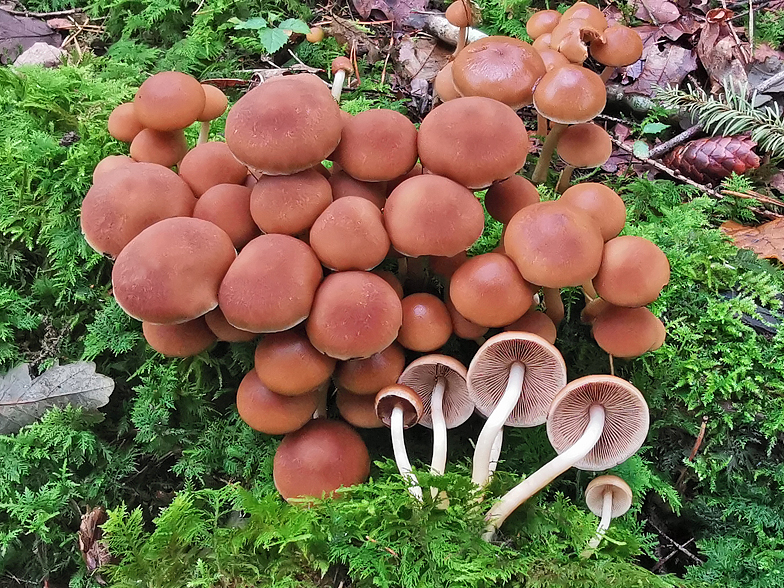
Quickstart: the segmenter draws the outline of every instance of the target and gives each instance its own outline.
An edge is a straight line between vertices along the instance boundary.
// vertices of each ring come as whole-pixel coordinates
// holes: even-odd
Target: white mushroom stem
[[[610,525],[612,518],[613,492],[611,487],[609,487],[604,490],[602,506],[602,514],[596,535],[591,539],[588,545],[588,549],[596,549],[604,536]]]
[[[561,172],[558,181],[556,185],[556,193],[562,194],[569,187],[571,180],[573,172],[575,168],[571,165],[567,165]]]
[[[393,446],[394,457],[400,473],[411,483],[409,491],[414,497],[421,501],[422,499],[422,490],[418,485],[418,481],[416,477],[413,473],[413,469],[408,458],[404,438],[404,413],[403,408],[396,405],[392,412],[391,419],[391,434]]]
[[[491,508],[485,518],[488,524],[482,538],[490,542],[494,537],[497,530],[503,523],[518,507],[543,488],[586,456],[595,446],[599,440],[604,429],[605,419],[605,411],[603,405],[595,404],[590,407],[588,424],[582,436],[568,449],[553,459],[509,491]]]
[[[481,487],[487,483],[490,475],[490,464],[493,445],[499,433],[515,407],[521,394],[525,371],[525,365],[516,361],[511,367],[509,377],[506,388],[500,400],[488,418],[477,440],[473,460],[472,482]]]
[[[431,397],[431,409],[433,433],[434,438],[433,447],[433,452],[431,464],[431,472],[435,475],[444,475],[447,457],[447,428],[443,410],[443,399],[446,386],[446,379],[439,377]]]
[[[443,42],[453,45],[457,45],[460,35],[460,28],[451,24],[443,14],[431,14],[426,17],[425,24],[425,28]],[[469,43],[474,42],[489,35],[473,27],[467,27],[466,33],[464,39]]]
[[[541,151],[540,156],[532,176],[531,181],[535,184],[540,184],[547,180],[547,173],[549,169],[551,160],[554,153],[561,134],[567,127],[567,125],[558,123],[552,123],[552,127],[546,138]]]
[[[345,70],[339,69],[334,75],[332,87],[332,96],[339,104],[342,91],[342,88],[345,81],[347,72]]]
[[[496,470],[500,455],[503,442],[503,428],[501,428],[496,436],[492,446],[490,457],[489,472],[491,477]]]
[[[211,121],[204,121],[200,123],[200,131],[197,142],[197,146],[208,142],[211,125]]]

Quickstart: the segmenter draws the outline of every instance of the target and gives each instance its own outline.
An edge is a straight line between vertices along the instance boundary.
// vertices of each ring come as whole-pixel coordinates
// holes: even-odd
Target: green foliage
[[[755,11],[754,33],[755,37],[755,43],[768,43],[775,49],[780,48],[784,42],[784,10],[764,10],[760,11]]]
[[[475,4],[479,7],[481,18],[478,28],[490,35],[503,35],[515,37],[531,43],[525,29],[525,24],[532,13],[531,0],[475,0]]]
[[[308,34],[311,28],[303,21],[299,19],[289,18],[281,21],[277,26],[273,26],[276,20],[280,20],[279,16],[274,14],[269,14],[267,19],[260,17],[254,17],[244,21],[234,17],[227,21],[234,24],[234,30],[247,30],[256,31],[258,36],[258,40],[264,52],[270,54],[274,53],[283,47],[288,41],[290,33]]]

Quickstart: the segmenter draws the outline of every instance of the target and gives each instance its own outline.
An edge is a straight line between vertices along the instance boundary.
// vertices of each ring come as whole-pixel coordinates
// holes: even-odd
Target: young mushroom
[[[465,46],[468,29],[473,23],[473,17],[471,4],[470,0],[454,0],[447,8],[445,12],[445,17],[449,23],[459,28],[458,41],[453,56],[457,56]]]
[[[110,114],[107,123],[109,134],[114,138],[122,142],[131,143],[137,134],[145,128],[138,119],[136,115],[134,102],[119,104]]]
[[[353,71],[353,67],[350,60],[344,56],[339,56],[332,61],[331,67],[331,71],[333,75],[332,92],[332,96],[337,103],[339,103],[344,83],[347,75]]]
[[[612,142],[608,133],[601,127],[593,123],[582,123],[570,126],[563,132],[559,140],[557,149],[559,157],[568,165],[561,172],[556,187],[556,192],[563,193],[569,186],[574,168],[593,168],[603,165],[609,158],[612,152]]]
[[[403,348],[397,343],[392,343],[389,347],[367,358],[338,362],[334,376],[337,387],[355,395],[375,396],[381,388],[395,384],[405,367],[405,358]]]
[[[235,248],[239,251],[248,243],[261,234],[250,213],[250,204],[251,190],[245,186],[232,184],[219,184],[206,191],[198,200],[193,212],[193,217],[209,221],[223,229],[231,238]]]
[[[236,159],[225,142],[207,142],[198,145],[189,151],[185,155],[179,165],[178,172],[180,176],[189,186],[197,198],[216,185],[225,184],[243,184],[247,175],[247,168]]]
[[[586,503],[591,512],[600,517],[600,521],[595,537],[588,542],[588,549],[593,551],[597,548],[609,527],[612,519],[622,516],[630,509],[633,499],[633,492],[627,483],[619,477],[614,475],[603,475],[595,478],[587,485],[585,492]]]
[[[205,94],[205,105],[203,110],[197,119],[201,124],[197,144],[205,144],[209,139],[210,125],[212,120],[216,119],[224,113],[228,105],[228,97],[218,88],[208,84],[201,84]]]
[[[334,372],[336,361],[318,351],[312,346],[302,328],[297,328],[286,331],[267,334],[256,347],[254,358],[254,368],[261,382],[274,393],[289,396],[295,396],[307,393],[325,383]]]
[[[643,50],[643,44],[640,35],[633,29],[620,25],[616,25],[606,28],[601,38],[590,43],[590,55],[605,67],[600,76],[603,81],[607,82],[618,67],[625,67],[633,64],[641,58]]]
[[[142,328],[144,337],[148,344],[156,351],[168,357],[189,357],[197,355],[208,349],[218,338],[208,327],[203,316],[183,323],[168,325],[164,325],[142,322]]]
[[[292,175],[271,176],[265,175],[261,176],[254,186],[251,194],[250,213],[256,224],[263,232],[296,235],[308,231],[316,220],[333,201],[331,183],[314,169],[309,169]]]
[[[444,346],[452,334],[452,321],[445,304],[437,297],[428,293],[415,293],[402,298],[402,323],[397,340],[404,348],[420,352],[432,352]]]
[[[642,237],[629,235],[617,237],[606,242],[600,267],[592,282],[600,296],[607,301],[618,306],[635,307],[645,306],[656,300],[662,288],[670,281],[670,266],[667,257],[656,244]]]
[[[195,122],[204,110],[206,98],[202,85],[192,76],[177,71],[163,71],[149,77],[141,85],[135,95],[133,102],[136,116],[141,124],[146,128],[158,131],[169,131],[182,130]]]

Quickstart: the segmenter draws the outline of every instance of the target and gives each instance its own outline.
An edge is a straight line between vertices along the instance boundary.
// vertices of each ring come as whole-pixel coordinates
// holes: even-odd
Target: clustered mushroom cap
[[[603,65],[614,67],[622,67],[631,65],[641,58],[643,51],[643,44],[640,35],[633,29],[620,25],[613,25],[604,31],[601,39],[594,41],[590,44],[590,50],[591,56]]]
[[[607,28],[608,24],[606,18],[601,10],[594,6],[585,2],[577,2],[565,11],[562,17],[562,21],[568,20],[581,19],[587,20],[592,26],[601,32]]]
[[[109,177],[115,169],[135,163],[133,159],[125,155],[109,155],[101,160],[94,169],[93,174],[93,184],[97,183],[100,178]]]
[[[375,400],[375,407],[378,418],[383,422],[385,426],[391,427],[392,414],[394,410],[398,406],[403,409],[403,424],[404,428],[409,428],[417,424],[423,416],[424,412],[424,404],[421,398],[413,389],[408,386],[400,384],[394,384],[383,388],[377,393]]]
[[[217,337],[219,341],[234,342],[246,342],[251,341],[257,337],[256,333],[241,330],[234,327],[228,322],[219,307],[217,307],[205,315],[205,320],[209,328]]]
[[[588,56],[588,43],[601,39],[601,30],[596,28],[589,20],[574,18],[576,19],[563,19],[551,33],[550,48],[558,51],[562,54],[571,62],[577,64],[582,64]]]
[[[657,299],[662,288],[669,282],[670,266],[666,255],[652,242],[644,238],[636,236],[621,236],[610,240],[605,244],[600,268],[594,279],[594,286],[601,297],[609,302],[618,306],[637,307],[649,304]]]
[[[181,161],[188,151],[187,142],[183,130],[161,131],[145,128],[137,134],[131,143],[130,154],[135,161],[140,162],[156,163],[165,167],[171,167]]]
[[[506,225],[518,211],[525,207],[540,202],[540,196],[535,186],[527,179],[519,175],[513,175],[507,179],[493,184],[487,191],[485,198],[485,207],[492,218]]]
[[[255,349],[255,370],[262,383],[276,394],[291,396],[304,394],[320,386],[329,379],[335,368],[336,361],[315,349],[309,341],[303,330],[293,329],[288,331],[266,334]]]
[[[449,61],[438,73],[433,81],[435,92],[443,103],[460,97],[461,95],[455,87],[453,76],[453,62]]]
[[[188,184],[197,198],[213,187],[220,184],[241,184],[245,181],[247,174],[247,168],[235,159],[229,148],[225,143],[217,142],[208,142],[195,146],[183,157],[178,169],[180,177]]]
[[[437,297],[428,293],[415,293],[402,298],[402,325],[398,334],[398,342],[404,347],[413,351],[430,352],[440,348],[447,342],[452,333],[452,321],[445,304]]]
[[[535,39],[532,44],[532,47],[538,51],[540,51],[543,49],[550,49],[551,33],[544,33]]]
[[[485,335],[490,328],[479,325],[470,321],[458,312],[451,300],[447,299],[445,304],[450,314],[454,334],[459,338],[471,340],[475,340]]]
[[[249,242],[260,235],[260,231],[254,222],[250,212],[250,204],[251,190],[245,186],[233,184],[219,184],[210,188],[199,198],[193,211],[193,217],[209,221],[220,227],[228,234],[237,250],[241,249]]]
[[[473,413],[474,405],[470,398],[466,381],[467,373],[466,367],[454,358],[444,355],[432,354],[416,359],[408,365],[399,378],[398,383],[410,387],[423,401],[423,414],[418,423],[428,428],[433,428],[431,406],[432,396],[439,379],[443,379],[445,386],[442,408],[447,429],[457,427],[466,422]]]
[[[320,398],[318,389],[306,394],[287,396],[274,393],[263,384],[253,368],[243,379],[238,388],[236,402],[238,412],[243,421],[253,429],[269,435],[280,435],[290,433],[299,429],[310,420],[317,407]]]
[[[612,142],[608,133],[601,127],[593,123],[580,123],[569,127],[562,132],[557,145],[558,154],[567,164],[577,168],[586,168],[597,167],[605,163],[609,158],[612,152]]]
[[[205,93],[200,83],[193,77],[183,73],[174,71],[166,71],[155,74],[142,83],[134,98],[135,113],[139,121],[145,128],[160,131],[172,131],[186,128],[198,119],[204,109],[206,100]]]
[[[394,290],[401,300],[404,296],[404,292],[402,284],[395,274],[389,271],[385,270],[379,270],[377,269],[372,272],[374,273],[386,281]],[[389,253],[387,257],[393,257]]]
[[[595,298],[586,304],[581,313],[580,319],[583,324],[592,324],[599,315],[606,309],[611,306],[609,302],[601,298]]]
[[[557,328],[551,319],[543,312],[536,310],[530,310],[516,321],[504,327],[504,331],[515,331],[532,333],[538,335],[551,344],[555,343],[557,336]]]
[[[594,221],[599,227],[603,238],[605,242],[617,236],[624,227],[626,220],[626,210],[625,203],[616,192],[600,183],[584,182],[570,187],[564,191],[563,195],[559,198],[559,202],[581,210],[590,215]]]
[[[616,518],[626,513],[631,507],[633,499],[633,494],[631,489],[627,483],[619,477],[614,475],[603,475],[595,478],[586,486],[585,493],[586,504],[593,514],[600,517],[602,516],[604,492],[609,491],[612,493],[612,503],[611,518]]]
[[[380,428],[385,427],[383,423],[378,417],[375,410],[375,395],[361,395],[352,393],[338,386],[336,389],[336,405],[340,414],[347,422],[356,427],[361,428]]]
[[[207,84],[201,84],[202,88],[205,94],[205,106],[197,120],[203,122],[211,121],[219,117],[225,112],[228,105],[228,97],[217,87]]]
[[[468,259],[466,251],[463,251],[453,256],[429,256],[429,262],[430,268],[432,272],[444,278],[449,279],[459,267],[463,265]]]
[[[405,357],[402,347],[397,343],[392,343],[389,347],[364,359],[352,359],[338,363],[335,373],[336,384],[341,388],[355,395],[375,395],[381,388],[396,383],[405,366]]]
[[[616,357],[625,358],[638,357],[649,351],[656,349],[663,343],[662,331],[666,331],[661,321],[649,310],[645,307],[630,308],[608,305],[594,320],[592,326],[593,335],[597,343],[605,352]]]
[[[126,143],[132,142],[136,135],[143,130],[143,126],[136,115],[134,102],[119,104],[110,114],[108,120],[108,132],[113,138]]]
[[[144,337],[147,343],[155,350],[168,357],[189,357],[197,355],[206,350],[217,340],[216,336],[208,327],[204,317],[200,317],[183,323],[168,325],[161,325],[143,322],[142,327]]]
[[[606,89],[604,83],[599,75],[579,65],[566,65],[547,72],[540,80],[534,92],[533,101],[536,110],[551,122],[570,125],[589,121],[602,112],[606,104]]]
[[[471,26],[473,20],[470,8],[470,0],[454,0],[447,8],[445,12],[446,19],[453,25],[461,28]]]
[[[563,54],[556,50],[542,47],[537,49],[538,52],[545,66],[546,72],[550,71],[571,63]]]
[[[278,233],[292,235],[297,235],[308,230],[319,216],[332,202],[332,191],[329,182],[313,168],[295,174],[283,176],[261,176],[254,186],[251,195],[250,210],[252,217],[259,228],[266,233]]]
[[[330,174],[329,183],[332,190],[332,196],[334,200],[346,197],[353,196],[363,198],[370,201],[380,209],[384,208],[387,194],[386,182],[363,182],[350,177],[343,169]]]
[[[550,33],[558,24],[563,16],[557,10],[540,10],[530,17],[526,24],[526,31],[529,36],[535,40],[545,34]]]

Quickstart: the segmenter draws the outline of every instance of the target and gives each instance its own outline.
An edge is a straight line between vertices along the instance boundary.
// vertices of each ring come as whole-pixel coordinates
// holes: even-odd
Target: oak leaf
[[[721,231],[732,239],[736,246],[743,249],[750,249],[763,259],[776,259],[784,263],[784,218],[779,218],[759,226],[753,227],[744,226],[732,221],[727,221],[721,225]]]

